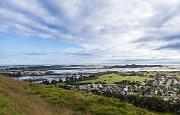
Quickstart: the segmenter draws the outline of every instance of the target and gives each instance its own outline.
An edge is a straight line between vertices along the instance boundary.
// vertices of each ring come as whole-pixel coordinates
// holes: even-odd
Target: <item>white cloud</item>
[[[27,35],[31,35],[36,36],[43,38],[51,38],[62,39],[68,42],[71,42],[79,46],[81,48],[70,48],[65,51],[75,55],[76,54],[91,54],[96,55],[94,61],[98,61],[100,62],[104,61],[122,59],[126,60],[131,59],[160,59],[167,58],[170,60],[180,59],[179,49],[158,49],[158,48],[174,43],[179,42],[180,40],[177,35],[180,31],[180,24],[179,20],[180,16],[179,9],[180,11],[180,1],[178,0],[106,0],[58,0],[49,0],[44,3],[33,0],[32,1],[24,0],[6,0],[3,6],[0,10],[0,19],[4,29],[13,28],[20,33],[27,33]],[[176,35],[177,39],[171,39],[172,35]],[[16,8],[18,10],[12,10],[12,6]],[[6,7],[7,4],[10,7]],[[22,13],[26,12],[30,14]]]
[[[44,6],[35,0],[29,0],[31,1],[27,0],[7,0],[7,3],[13,6],[19,10],[23,11],[23,12],[32,14],[38,17],[42,20],[46,21],[48,23],[57,24],[62,22],[60,22],[61,20],[56,18],[56,16],[51,15]]]

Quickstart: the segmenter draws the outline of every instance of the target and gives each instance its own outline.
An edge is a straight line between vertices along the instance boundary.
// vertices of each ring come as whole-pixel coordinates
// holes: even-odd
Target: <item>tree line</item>
[[[123,102],[127,102],[132,104],[138,107],[159,112],[171,112],[180,113],[180,100],[179,100],[175,102],[169,101],[165,101],[160,98],[156,97],[147,97],[143,96],[141,97],[137,95],[123,95],[117,92],[104,91],[102,92],[94,91],[94,93],[102,95],[106,97],[116,98],[117,99]]]

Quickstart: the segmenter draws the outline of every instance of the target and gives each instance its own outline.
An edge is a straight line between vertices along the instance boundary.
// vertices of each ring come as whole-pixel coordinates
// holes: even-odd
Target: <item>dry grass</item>
[[[2,96],[7,97],[10,101],[10,102],[14,103],[15,106],[12,108],[15,110],[12,110],[17,112],[17,114],[26,115],[53,115],[57,114],[68,115],[72,112],[64,108],[59,108],[53,107],[52,109],[51,105],[50,105],[42,100],[40,97],[33,95],[31,95],[31,89],[28,84],[21,81],[15,80],[14,79],[0,76],[0,96]],[[9,114],[7,110],[6,114]]]

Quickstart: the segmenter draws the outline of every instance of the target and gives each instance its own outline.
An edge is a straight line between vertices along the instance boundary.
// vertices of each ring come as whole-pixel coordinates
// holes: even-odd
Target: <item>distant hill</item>
[[[22,81],[15,80],[11,78],[0,76],[0,115],[152,115],[156,114],[151,112],[133,106],[133,105],[121,102],[115,99],[107,98],[84,92],[85,91],[78,91],[66,90],[52,86],[35,85],[31,85]]]

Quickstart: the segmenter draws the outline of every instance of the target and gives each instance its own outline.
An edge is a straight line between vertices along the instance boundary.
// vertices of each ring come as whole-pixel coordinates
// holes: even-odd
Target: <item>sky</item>
[[[81,64],[180,64],[180,0],[0,0],[0,65],[13,64]]]

